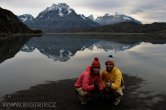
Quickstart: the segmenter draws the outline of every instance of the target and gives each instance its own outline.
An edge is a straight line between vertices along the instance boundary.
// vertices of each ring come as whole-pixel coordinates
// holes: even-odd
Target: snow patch
[[[72,13],[72,9],[68,9],[68,14]]]
[[[27,21],[27,17],[23,18],[21,18],[22,22],[23,22]]]
[[[59,16],[63,17],[64,15],[64,14],[60,12],[59,15]]]
[[[85,20],[86,20],[86,18],[83,14],[79,15]]]
[[[125,16],[123,16],[123,19],[127,20],[131,20],[129,17]]]

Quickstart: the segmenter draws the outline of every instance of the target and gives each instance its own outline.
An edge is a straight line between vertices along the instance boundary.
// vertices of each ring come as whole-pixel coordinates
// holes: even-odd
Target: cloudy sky
[[[35,17],[43,10],[47,7],[51,6],[52,4],[65,3],[66,3],[72,8],[79,14],[83,14],[86,16],[90,16],[88,15],[93,14],[95,18],[97,16],[102,16],[106,13],[115,14],[113,13],[117,12],[121,14],[125,14],[131,16],[144,23],[161,22],[166,22],[166,0],[0,0],[0,7],[5,8],[10,10],[17,15],[25,14],[31,14]]]

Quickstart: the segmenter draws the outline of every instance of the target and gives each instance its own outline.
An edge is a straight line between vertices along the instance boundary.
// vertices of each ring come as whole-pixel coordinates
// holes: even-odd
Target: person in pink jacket
[[[75,87],[76,91],[78,94],[81,104],[86,104],[87,102],[88,97],[90,97],[94,92],[92,91],[101,91],[103,90],[103,86],[100,76],[100,63],[98,58],[96,56],[93,61],[91,66],[88,66],[86,70],[81,74],[75,83]]]

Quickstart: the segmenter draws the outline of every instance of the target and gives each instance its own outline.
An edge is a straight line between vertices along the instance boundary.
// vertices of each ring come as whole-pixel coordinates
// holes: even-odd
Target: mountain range
[[[39,30],[41,30],[44,32],[49,32],[53,33],[60,32],[110,32],[137,33],[144,33],[159,32],[166,33],[166,23],[161,23],[143,24],[139,21],[129,16],[122,14],[115,13],[115,15],[106,14],[103,16],[98,17],[94,19],[93,15],[91,15],[87,17],[82,14],[77,14],[75,10],[71,8],[65,3],[60,3],[58,4],[54,4],[47,8],[41,12],[39,14],[35,19],[31,14],[26,14],[18,16],[14,15],[11,11],[4,9],[0,8],[0,27],[4,27],[0,29],[0,35],[16,34],[21,33],[43,33]],[[36,29],[38,30],[33,30]]]
[[[95,19],[94,20],[93,15],[86,17],[82,14],[77,14],[74,9],[70,8],[66,3],[61,3],[57,4],[53,4],[52,6],[46,8],[46,9],[39,13],[39,15],[35,18],[31,15],[30,14],[26,14],[18,16],[18,17],[20,20],[31,28],[34,29],[40,29],[44,31],[45,32],[66,32],[71,31],[69,32],[81,31],[87,28],[92,28],[97,27],[103,25],[111,24],[115,24],[125,22],[132,22],[136,23],[141,24],[141,22],[129,16],[128,16],[121,14],[115,13],[115,15],[112,15],[106,14],[103,16],[98,17]]]
[[[70,8],[67,4],[63,3],[58,3],[60,4],[54,4],[47,8],[41,12],[39,14],[36,18],[32,17],[32,15],[27,14],[19,16],[18,17],[20,20],[31,28],[34,29],[40,29],[44,31],[45,32],[57,32],[74,31],[79,31],[81,29],[90,27],[94,27],[99,26],[99,24],[91,20],[83,15],[77,14],[74,9]]]
[[[101,25],[107,25],[112,24],[110,25],[117,24],[125,22],[131,22],[139,24],[143,24],[141,22],[129,16],[122,14],[120,14],[116,12],[114,15],[111,15],[107,13],[103,16],[100,16],[95,19],[94,19],[93,15],[90,15],[89,18],[94,21],[100,24]]]

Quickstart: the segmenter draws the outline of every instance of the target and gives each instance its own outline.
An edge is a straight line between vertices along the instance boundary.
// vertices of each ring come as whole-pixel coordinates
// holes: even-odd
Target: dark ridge
[[[0,31],[0,36],[4,36],[14,34],[22,33],[27,34],[32,33],[30,34],[37,33],[40,31],[38,31],[32,30],[20,21],[17,16],[12,13],[11,11],[4,9],[0,7],[0,28],[1,26]],[[40,32],[41,33],[41,30]]]
[[[108,32],[123,33],[166,33],[166,23],[160,23],[144,24],[144,25],[133,22],[123,22],[125,23],[121,23],[112,25],[106,25],[93,28],[89,28],[84,31],[88,32]]]

